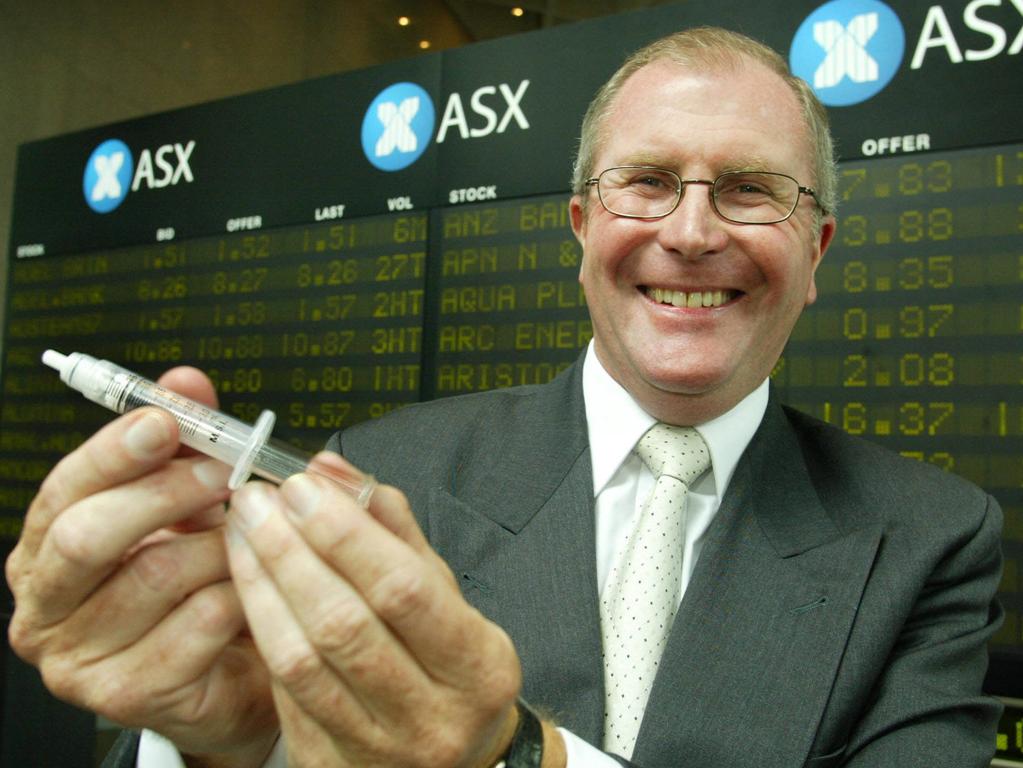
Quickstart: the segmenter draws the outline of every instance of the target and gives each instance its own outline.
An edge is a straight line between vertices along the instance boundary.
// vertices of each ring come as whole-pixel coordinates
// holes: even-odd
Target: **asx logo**
[[[189,183],[195,180],[189,162],[196,143],[193,139],[184,145],[178,143],[161,145],[157,150],[143,149],[139,156],[138,163],[134,166],[132,152],[124,142],[117,139],[110,139],[100,144],[88,158],[83,176],[83,191],[86,202],[96,213],[108,213],[116,209],[125,199],[129,191],[138,191],[143,184],[149,189],[161,188],[175,185],[183,181]]]
[[[361,133],[363,151],[369,161],[376,167],[385,171],[395,171],[403,169],[418,160],[428,145],[433,132],[435,116],[433,103],[428,93],[418,85],[406,81],[391,85],[380,92],[370,105],[363,118]]]
[[[417,84],[402,82],[387,87],[376,96],[364,115],[361,132],[362,146],[367,159],[376,167],[385,171],[402,170],[418,160],[428,146],[433,134],[436,112],[429,94]],[[436,136],[436,143],[440,144],[455,134],[461,139],[475,139],[506,131],[513,121],[521,130],[528,130],[530,125],[520,103],[529,85],[529,80],[522,80],[514,90],[509,84],[485,85],[474,90],[468,99],[468,115],[462,95],[457,92],[449,94]],[[503,100],[503,112],[498,112],[502,107],[497,95]]]
[[[833,0],[819,7],[806,18],[796,32],[790,50],[790,66],[794,74],[807,81],[824,104],[831,106],[847,106],[867,100],[885,88],[900,68],[905,48],[905,35],[901,21],[891,8],[879,0]]]

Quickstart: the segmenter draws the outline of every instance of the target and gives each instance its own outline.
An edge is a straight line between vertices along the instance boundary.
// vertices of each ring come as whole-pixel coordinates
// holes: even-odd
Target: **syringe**
[[[366,506],[375,484],[371,476],[365,475],[358,479],[346,477],[320,464],[310,465],[312,458],[280,440],[269,438],[276,418],[272,411],[264,410],[253,426],[180,395],[111,362],[76,352],[64,355],[54,350],[45,350],[42,359],[46,365],[59,371],[61,380],[90,400],[120,414],[144,406],[157,406],[169,412],[177,420],[180,442],[233,467],[228,485],[231,490],[237,489],[253,474],[279,484],[291,475],[310,470],[327,476],[344,486],[361,505]]]

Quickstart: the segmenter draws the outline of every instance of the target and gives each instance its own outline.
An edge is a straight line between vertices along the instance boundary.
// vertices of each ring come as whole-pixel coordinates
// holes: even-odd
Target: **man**
[[[232,497],[221,550],[224,470],[199,458],[176,458],[173,420],[145,410],[124,416],[63,461],[43,484],[7,571],[17,599],[11,642],[57,694],[126,724],[162,733],[198,766],[260,766],[275,745],[299,766],[692,766],[985,767],[992,753],[998,705],[980,694],[988,638],[998,624],[1000,510],[992,498],[957,478],[886,453],[778,405],[765,383],[802,308],[815,299],[814,273],[834,233],[834,173],[824,111],[775,54],[744,37],[709,28],[672,35],[635,55],[597,96],[584,125],[570,214],[584,253],[582,274],[595,337],[583,361],[551,383],[418,405],[341,435],[332,444],[348,458],[321,456],[321,469],[369,487],[358,466],[380,479],[366,507],[316,472],[297,476],[277,488],[251,482]],[[654,422],[683,426],[693,453],[709,455],[673,498],[686,520],[668,579],[630,560],[662,486],[638,455]],[[633,633],[646,608],[629,607],[623,621],[616,600],[638,578],[667,592],[668,617]],[[197,397],[208,384],[196,372],[177,370],[169,383]],[[649,642],[641,664],[627,644]]]

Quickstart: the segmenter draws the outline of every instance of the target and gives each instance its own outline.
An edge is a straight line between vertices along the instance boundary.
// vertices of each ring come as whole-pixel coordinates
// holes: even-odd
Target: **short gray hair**
[[[742,34],[716,27],[694,27],[657,40],[632,54],[601,88],[591,102],[583,119],[579,147],[573,171],[572,189],[575,194],[583,195],[586,190],[585,181],[594,174],[593,165],[598,145],[607,139],[605,132],[606,116],[626,80],[640,69],[656,61],[667,60],[687,67],[725,69],[738,67],[746,60],[758,62],[780,76],[793,92],[800,106],[812,146],[814,175],[813,183],[820,205],[832,214],[837,206],[837,167],[827,111],[806,82],[792,74],[784,59],[773,49]]]

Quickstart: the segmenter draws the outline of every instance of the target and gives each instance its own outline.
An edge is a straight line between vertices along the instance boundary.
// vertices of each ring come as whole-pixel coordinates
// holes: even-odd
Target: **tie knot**
[[[635,452],[656,476],[668,475],[676,478],[688,485],[707,469],[711,463],[709,451],[705,442],[698,432],[690,427],[679,427],[661,423],[657,423],[646,432],[636,445]]]

